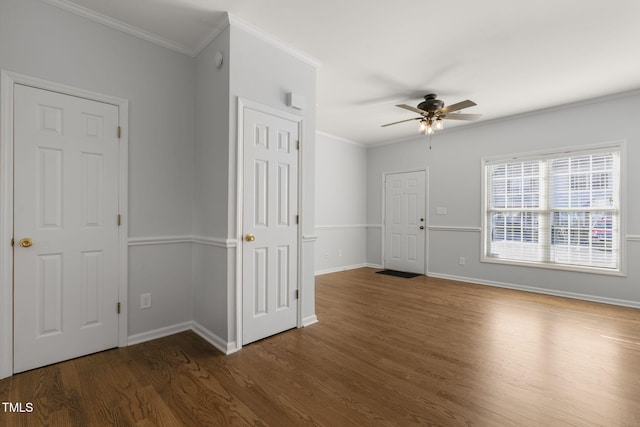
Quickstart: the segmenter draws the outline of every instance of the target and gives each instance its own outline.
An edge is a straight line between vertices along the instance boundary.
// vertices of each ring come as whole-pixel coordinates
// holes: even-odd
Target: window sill
[[[523,267],[529,267],[563,271],[581,273],[595,274],[622,277],[626,277],[626,274],[623,270],[623,268],[614,269],[608,268],[580,266],[564,264],[557,264],[541,262],[534,262],[502,259],[488,256],[481,257],[481,262],[487,263]]]

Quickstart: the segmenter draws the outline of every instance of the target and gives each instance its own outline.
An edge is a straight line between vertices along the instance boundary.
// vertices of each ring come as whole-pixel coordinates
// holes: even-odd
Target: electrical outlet
[[[330,256],[329,252],[325,252],[323,256],[325,258],[323,259],[328,259]]]
[[[343,252],[341,248],[338,252],[338,256],[341,257],[343,256]]]
[[[151,293],[140,294],[140,308],[142,309],[151,308]]]
[[[445,207],[436,207],[436,215],[446,215],[447,213],[447,208]]]
[[[465,265],[465,257],[460,257],[459,260],[459,265]]]

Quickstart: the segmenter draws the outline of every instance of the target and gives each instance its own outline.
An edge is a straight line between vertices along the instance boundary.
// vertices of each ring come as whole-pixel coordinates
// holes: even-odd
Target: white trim
[[[417,142],[423,142],[419,140],[425,139],[430,137],[419,134],[412,136],[408,137],[404,137],[387,141],[383,141],[366,145],[367,148],[376,148],[391,145],[403,143],[416,141]],[[438,131],[439,134],[448,130],[446,129]]]
[[[226,355],[236,352],[238,349],[234,342],[228,342],[195,321],[189,321],[137,334],[128,337],[128,345],[134,345],[187,331],[192,331],[202,338],[217,349]]]
[[[439,231],[460,232],[480,232],[482,231],[481,227],[456,226],[428,226],[428,230],[433,231]]]
[[[200,41],[192,51],[191,56],[196,57],[214,40],[227,28],[231,25],[230,24],[227,14],[225,18],[215,25],[213,29],[205,38]]]
[[[640,235],[627,235],[626,237],[627,241],[632,242],[640,242]]]
[[[635,308],[640,308],[640,302],[624,300],[570,292],[560,291],[542,288],[520,285],[509,283],[490,281],[480,279],[430,272],[428,272],[427,277],[439,278],[474,284],[479,285],[496,287],[548,295],[562,297],[607,304]]]
[[[307,327],[316,323],[318,323],[318,319],[316,315],[315,314],[310,316],[309,316],[302,319],[302,327]]]
[[[177,244],[186,243],[197,244],[221,248],[234,248],[237,244],[237,239],[229,239],[209,237],[194,235],[176,235],[172,236],[159,236],[137,237],[133,237],[129,238],[128,243],[129,247],[140,246],[158,245],[169,244]]]
[[[128,240],[128,246],[132,247],[135,246],[161,245],[166,244],[189,243],[193,243],[193,236],[186,235],[184,236],[165,236],[143,237],[130,237]]]
[[[89,9],[66,0],[40,0],[50,5],[82,17],[138,38],[166,48],[189,56],[196,56],[199,51],[169,40],[161,37],[155,34]],[[202,43],[210,37],[210,35],[197,45],[200,47]]]
[[[238,239],[229,239],[217,238],[198,236],[193,236],[193,243],[196,244],[221,248],[235,248],[238,244]]]
[[[239,350],[233,341],[229,342],[223,339],[214,333],[209,330],[199,323],[193,320],[191,329],[203,339],[208,342],[220,351],[226,355],[233,353]]]
[[[196,57],[219,35],[229,26],[234,26],[254,36],[316,68],[321,65],[320,61],[307,54],[295,49],[284,42],[256,27],[227,12],[224,17],[215,24],[211,32],[193,47],[186,46],[124,22],[66,0],[40,0],[50,5],[130,35],[157,45],[191,57]]]
[[[12,249],[9,243],[13,233],[13,98],[13,79],[3,70],[0,76],[0,132],[0,192],[0,310],[0,379],[11,376],[13,372],[13,257]]]
[[[192,321],[187,321],[189,322],[185,322],[160,328],[153,330],[141,333],[132,335],[128,337],[128,345],[133,345],[157,339],[172,335],[178,333],[190,330],[192,329]]]
[[[122,131],[119,143],[118,196],[119,211],[123,220],[118,230],[118,292],[121,311],[118,321],[118,346],[127,346],[128,339],[128,224],[128,101],[118,98],[0,69],[0,154],[0,217],[0,242],[9,242],[13,236],[13,144],[14,84],[20,84],[113,105],[118,107],[118,121]],[[13,372],[13,253],[9,244],[0,244],[0,251],[0,332],[0,378],[11,376]]]
[[[383,227],[383,225],[381,224],[367,224],[366,227],[368,229],[382,229]]]
[[[298,152],[298,212],[302,214],[303,200],[303,160],[302,153],[305,148],[304,131],[304,117],[261,104],[238,96],[237,103],[236,168],[236,212],[235,233],[238,242],[242,242],[243,228],[244,172],[244,112],[245,108],[295,122],[298,126],[300,148]],[[234,349],[241,350],[243,341],[243,324],[242,320],[243,314],[243,244],[236,244],[235,274],[236,307],[235,332],[236,332]],[[297,302],[297,326],[302,328],[302,308],[305,297],[303,283],[303,243],[316,240],[318,236],[302,236],[303,221],[298,226],[297,249],[297,288],[299,292],[299,298]],[[236,17],[229,16],[231,22]],[[304,221],[304,215],[300,216]],[[269,42],[269,38],[264,40]]]
[[[365,145],[361,143],[351,140],[322,131],[316,131],[316,135],[319,136],[325,137],[336,141],[356,146],[360,148],[368,149],[366,148],[369,148]]]
[[[312,243],[318,240],[319,236],[315,235],[303,235],[302,237],[302,241],[305,243]]]
[[[313,274],[316,276],[351,270],[362,268],[369,267],[370,265],[366,263],[360,263],[362,264],[357,264],[332,268],[320,270],[318,270]]]
[[[616,140],[612,141],[575,146],[569,146],[547,149],[536,150],[518,153],[513,153],[499,154],[481,157],[481,163],[482,167],[494,164],[504,164],[516,161],[528,161],[548,159],[553,159],[567,155],[578,155],[598,153],[609,150],[618,151],[623,151],[626,144],[626,140]]]
[[[343,225],[320,225],[315,227],[316,231],[321,230],[336,230],[357,229],[365,229],[368,227],[367,224],[347,224]]]
[[[321,64],[320,61],[291,47],[284,42],[256,27],[244,21],[232,14],[228,13],[228,19],[231,26],[236,27],[271,45],[289,54],[315,68],[319,68]]]

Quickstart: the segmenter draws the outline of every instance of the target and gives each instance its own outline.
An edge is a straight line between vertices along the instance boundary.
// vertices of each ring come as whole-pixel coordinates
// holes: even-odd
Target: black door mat
[[[406,278],[413,278],[421,275],[417,273],[412,273],[393,270],[386,269],[384,270],[378,271],[375,273],[380,274],[388,275],[392,276]]]

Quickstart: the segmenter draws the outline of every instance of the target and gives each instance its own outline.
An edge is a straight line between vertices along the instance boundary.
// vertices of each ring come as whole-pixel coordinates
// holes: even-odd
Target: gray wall
[[[226,240],[229,219],[227,205],[223,202],[228,199],[229,186],[230,118],[229,106],[230,88],[230,30],[228,26],[206,47],[196,59],[196,92],[195,140],[195,189],[193,233],[197,238],[193,246],[193,257],[194,321],[221,340],[228,341],[227,306],[227,262],[228,252],[232,249],[220,244],[211,244],[212,240],[221,242]],[[224,58],[222,67],[218,69],[215,65],[215,54],[221,52]]]
[[[133,238],[191,234],[194,179],[193,168],[194,66],[193,59],[77,16],[36,0],[1,0],[0,5],[0,68],[15,72],[129,100],[129,235]],[[190,320],[192,316],[191,272],[190,248],[182,244],[132,246],[129,253],[129,334],[133,335]],[[153,308],[139,310],[139,294],[152,292]]]
[[[316,137],[316,232],[318,239],[316,244],[315,265],[316,274],[326,273],[365,266],[366,262],[367,214],[366,210],[367,190],[367,148],[326,134],[318,133]]]
[[[457,278],[474,282],[527,289],[563,295],[563,294],[640,307],[640,267],[636,261],[640,256],[640,194],[634,188],[640,179],[640,130],[634,119],[640,116],[640,93],[629,93],[520,116],[447,130],[434,135],[430,151],[427,136],[410,141],[368,149],[368,174],[367,211],[369,224],[379,224],[381,220],[381,177],[384,172],[417,168],[429,168],[428,275]],[[626,168],[623,178],[627,185],[626,200],[626,236],[623,240],[627,261],[627,278],[588,273],[581,273],[526,267],[480,263],[481,232],[472,230],[481,227],[481,157],[526,152],[552,150],[562,147],[575,147],[621,140],[627,141]],[[368,263],[380,263],[380,236],[372,229],[369,234]],[[435,215],[435,207],[447,207],[447,215]],[[467,231],[451,231],[446,227],[463,227]],[[467,258],[464,266],[457,264],[460,256]]]

